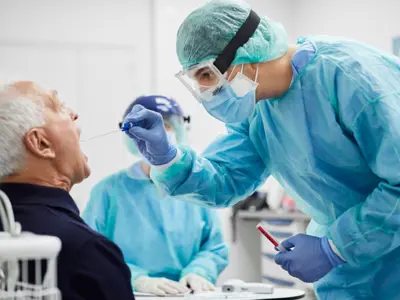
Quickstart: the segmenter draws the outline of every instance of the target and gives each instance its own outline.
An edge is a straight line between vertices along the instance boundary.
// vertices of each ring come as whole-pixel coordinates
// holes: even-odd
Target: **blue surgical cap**
[[[137,105],[141,105],[150,110],[160,113],[163,117],[167,117],[175,115],[176,116],[183,117],[183,113],[181,108],[177,102],[173,99],[162,95],[150,95],[146,96],[142,96],[135,99],[128,107],[124,113],[123,118],[125,118],[127,114],[131,112],[133,106]]]
[[[177,35],[176,51],[181,64],[184,70],[195,64],[211,59],[215,59],[224,49],[248,17],[251,9],[249,5],[244,1],[224,0],[213,0],[194,11],[184,20],[179,29]],[[278,58],[282,56],[287,52],[288,48],[287,34],[283,26],[279,23],[272,21],[265,17],[261,17],[260,23],[250,40],[237,50],[233,65],[245,63],[256,63],[270,61]]]

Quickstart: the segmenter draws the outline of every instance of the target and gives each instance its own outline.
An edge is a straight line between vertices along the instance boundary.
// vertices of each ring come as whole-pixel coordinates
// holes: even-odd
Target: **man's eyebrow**
[[[57,99],[58,98],[58,94],[57,90],[53,90],[51,91],[52,95],[52,98]]]
[[[51,92],[50,90],[50,99],[52,104],[55,109],[58,109],[60,107],[61,103],[61,102],[58,98],[58,92],[56,90],[52,90]]]

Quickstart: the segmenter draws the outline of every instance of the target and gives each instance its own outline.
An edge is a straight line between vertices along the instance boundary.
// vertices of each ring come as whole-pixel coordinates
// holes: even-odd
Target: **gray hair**
[[[32,128],[45,125],[44,114],[44,107],[34,101],[27,95],[21,93],[11,84],[0,85],[0,179],[11,175],[23,167],[26,159],[26,149],[23,142],[23,138],[28,131]]]

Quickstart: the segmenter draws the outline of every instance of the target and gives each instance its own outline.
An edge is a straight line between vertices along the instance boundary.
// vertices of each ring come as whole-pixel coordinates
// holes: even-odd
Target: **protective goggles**
[[[179,72],[176,76],[193,95],[198,101],[211,101],[212,97],[217,93],[222,86],[227,80],[225,77],[227,75],[221,73],[214,64],[214,59],[209,61],[203,62],[190,67],[186,70]]]
[[[245,44],[255,32],[260,22],[260,17],[251,9],[249,16],[232,39],[225,48],[218,56],[215,60],[211,60],[199,63],[192,66],[185,70],[180,71],[176,76],[194,96],[199,102],[204,101],[211,101],[213,97],[218,93],[226,82],[230,80],[227,76],[226,71],[231,65],[235,57],[237,50]]]

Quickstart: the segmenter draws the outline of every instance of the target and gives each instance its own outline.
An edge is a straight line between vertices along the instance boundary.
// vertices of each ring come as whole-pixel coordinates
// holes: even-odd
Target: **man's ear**
[[[43,158],[48,158],[53,159],[56,157],[55,152],[50,141],[49,141],[43,128],[33,128],[27,132],[24,138],[24,143],[29,152],[36,156]]]

